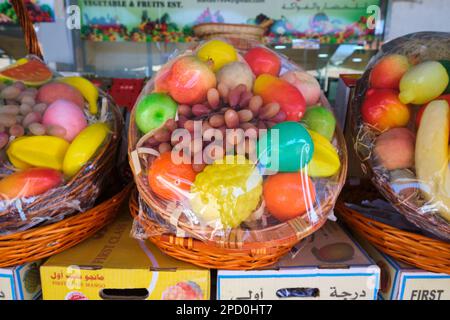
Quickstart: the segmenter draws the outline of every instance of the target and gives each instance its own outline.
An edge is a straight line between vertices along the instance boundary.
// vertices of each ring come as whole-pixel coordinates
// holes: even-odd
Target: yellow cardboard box
[[[43,295],[43,300],[90,300],[113,299],[140,299],[157,300],[164,299],[168,300],[179,299],[210,299],[210,271],[171,258],[163,254],[154,246],[148,242],[137,240],[130,236],[132,220],[128,215],[122,215],[112,224],[96,235],[71,249],[50,258],[40,269]]]

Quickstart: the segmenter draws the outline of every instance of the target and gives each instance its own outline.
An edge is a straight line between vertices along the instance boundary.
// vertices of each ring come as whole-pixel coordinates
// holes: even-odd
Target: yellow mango
[[[27,137],[23,137],[13,140],[7,150],[7,154],[12,164],[20,169],[25,169],[31,167],[36,167],[49,168],[57,170],[61,170],[65,154],[70,144],[65,140],[61,138],[52,136],[29,136]]]
[[[340,160],[336,150],[332,144],[328,140],[328,139],[318,133],[311,130],[308,130],[314,144],[314,152],[312,158],[307,167],[307,172],[308,176],[313,177],[328,177],[333,175],[337,173],[340,167]]]
[[[96,123],[87,127],[80,132],[77,137],[73,140],[68,149],[63,162],[63,169],[64,175],[68,178],[73,177],[91,158],[102,144],[110,131],[108,127],[105,123]]]

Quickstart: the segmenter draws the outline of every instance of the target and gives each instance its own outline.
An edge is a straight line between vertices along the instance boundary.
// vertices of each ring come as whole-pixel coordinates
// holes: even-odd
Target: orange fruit
[[[196,176],[191,164],[175,164],[171,158],[171,150],[160,155],[152,164],[148,172],[148,182],[152,191],[156,193],[160,197],[169,200],[175,201],[186,197]]]
[[[293,173],[279,173],[268,177],[265,182],[263,188],[263,194],[266,206],[269,212],[276,218],[281,221],[286,221],[306,213],[309,208],[313,207],[315,200],[316,194],[314,185],[312,181],[306,174],[298,172]]]

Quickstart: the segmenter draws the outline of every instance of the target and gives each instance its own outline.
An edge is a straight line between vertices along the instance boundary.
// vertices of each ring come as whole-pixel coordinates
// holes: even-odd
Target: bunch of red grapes
[[[175,129],[183,128],[189,131],[191,140],[187,156],[196,159],[195,155],[203,150],[211,141],[194,141],[194,132],[195,121],[201,121],[203,135],[209,129],[217,129],[221,131],[223,139],[223,150],[229,150],[227,144],[236,147],[243,143],[247,156],[255,150],[255,143],[247,137],[251,136],[257,138],[259,129],[268,129],[278,123],[286,120],[286,113],[282,111],[278,103],[272,103],[264,104],[263,99],[258,95],[254,95],[245,85],[241,84],[230,90],[227,86],[219,83],[218,87],[209,89],[207,93],[207,100],[201,104],[189,105],[182,104],[178,106],[178,120],[170,119],[146,141],[145,146],[156,149],[161,153],[170,151],[182,142],[184,146],[188,143],[173,138],[172,133]],[[237,129],[242,128],[247,136],[225,134],[227,129]],[[198,164],[192,161],[194,170],[198,172],[202,171],[206,164],[204,163]],[[220,159],[223,155],[216,155]]]

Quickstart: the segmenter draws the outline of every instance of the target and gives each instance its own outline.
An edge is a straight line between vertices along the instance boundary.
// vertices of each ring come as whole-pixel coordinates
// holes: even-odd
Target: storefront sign
[[[129,41],[150,42],[154,41],[173,42],[187,42],[193,40],[192,25],[209,22],[230,23],[242,23],[257,24],[270,19],[273,22],[268,30],[266,38],[268,42],[279,43],[289,43],[294,39],[319,39],[323,43],[337,43],[370,41],[374,38],[375,31],[367,21],[373,13],[373,8],[380,5],[381,0],[282,0],[278,1],[266,0],[162,0],[158,1],[132,0],[80,0],[82,15],[82,33],[84,38],[95,41]]]

